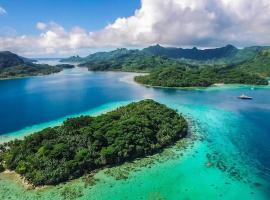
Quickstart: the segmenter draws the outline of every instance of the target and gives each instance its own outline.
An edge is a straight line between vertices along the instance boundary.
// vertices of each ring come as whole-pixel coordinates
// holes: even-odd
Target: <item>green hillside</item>
[[[70,68],[75,67],[72,65],[62,65],[52,66],[44,64],[37,64],[31,63],[32,59],[29,59],[21,57],[15,54],[8,51],[2,51],[4,52],[0,52],[0,79],[12,78],[29,76],[46,75],[59,72],[65,68]]]
[[[237,65],[233,65],[232,67],[237,68],[246,72],[251,73],[257,74],[266,77],[270,77],[270,49],[265,49],[260,52],[253,58],[249,60]]]
[[[187,133],[187,123],[185,119],[174,110],[167,107],[152,100],[144,100],[136,103],[133,103],[97,117],[85,116],[69,119],[60,126],[52,128],[47,128],[40,132],[31,135],[22,140],[16,140],[0,146],[0,168],[4,169],[14,170],[21,175],[26,178],[26,180],[35,185],[53,185],[79,177],[86,173],[104,167],[121,163],[150,155],[159,151],[168,146],[173,144],[179,139],[183,138]]]
[[[85,58],[86,62],[79,65],[85,67],[87,67],[91,70],[96,71],[141,71],[145,72],[150,71],[153,69],[160,68],[182,65],[180,61],[169,59],[163,56],[156,56],[150,55],[138,50],[119,49],[109,52],[102,52],[93,54]]]
[[[143,49],[143,51],[151,55],[165,56],[169,58],[178,59],[186,63],[198,65],[202,64],[213,65],[218,65],[221,67],[230,64],[235,64],[243,62],[251,59],[258,55],[261,51],[265,50],[270,49],[270,47],[257,46],[242,48],[244,49],[239,49],[231,45],[228,45],[224,47],[211,49],[206,49],[200,50],[195,47],[191,49],[188,49],[169,47],[166,48],[159,45],[151,46],[147,48]]]
[[[238,69],[222,68],[213,68],[209,67],[196,69],[193,69],[181,67],[169,67],[167,68],[159,69],[151,72],[149,75],[139,76],[135,77],[135,81],[139,83],[151,86],[170,87],[207,87],[212,85],[216,83],[233,84],[238,84],[261,85],[267,85],[269,81],[257,75],[244,72]]]
[[[187,49],[170,47],[166,48],[159,45],[155,45],[157,46],[151,46],[142,50],[144,52],[148,53],[152,55],[165,56],[169,58],[179,59],[184,58],[182,59],[199,60],[203,61],[208,60],[219,59],[226,58],[230,58],[236,55],[238,51],[238,49],[232,45],[228,45],[220,48],[206,49],[201,50],[195,47],[191,49]]]
[[[24,60],[22,58],[15,54],[8,51],[1,51],[0,54],[0,70],[4,68],[6,68],[18,65],[24,64]]]
[[[270,76],[269,67],[268,68],[270,62],[269,55],[270,47],[255,46],[238,49],[231,45],[219,48],[201,50],[196,48],[188,49],[169,47],[163,47],[159,45],[154,45],[141,50],[130,50],[123,48],[108,52],[98,52],[83,58],[78,56],[74,56],[64,60],[65,61],[80,61],[80,67],[88,67],[89,70],[98,71],[137,71],[148,72],[155,69],[170,67],[180,67],[184,64],[192,69],[195,66],[202,68],[206,66],[216,68],[223,68],[228,66],[230,68],[236,68],[240,70],[246,70],[245,72],[255,73],[264,76]]]
[[[75,63],[79,63],[84,61],[85,60],[81,57],[77,55],[78,56],[72,56],[68,58],[61,59],[60,62]]]

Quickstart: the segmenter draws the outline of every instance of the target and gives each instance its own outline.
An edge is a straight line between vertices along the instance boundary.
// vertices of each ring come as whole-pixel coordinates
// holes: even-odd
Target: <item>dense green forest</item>
[[[156,46],[151,46],[144,49],[142,51],[146,52],[152,55],[161,56],[165,56],[169,58],[180,59],[200,60],[203,61],[217,59],[221,59],[230,58],[236,55],[238,51],[238,49],[232,45],[228,45],[224,47],[218,48],[208,49],[204,49],[202,50],[195,47],[190,49],[179,48],[171,47],[163,47],[159,45],[154,45]]]
[[[29,59],[21,57],[13,53],[6,51],[3,52],[0,52],[0,79],[11,78],[30,76],[42,75],[46,75],[59,72],[66,68],[72,68],[75,66],[71,65],[63,64],[55,66],[52,66],[44,64],[36,64],[29,62],[34,60]]]
[[[185,68],[191,68],[190,73],[201,73],[194,69],[201,68],[205,68],[208,72],[210,67],[216,74],[211,80],[207,77],[202,77],[202,80],[195,84],[190,85],[205,85],[212,84],[214,81],[228,83],[249,83],[258,82],[258,84],[262,84],[261,78],[257,76],[268,77],[270,76],[270,47],[263,47],[257,46],[238,49],[232,45],[228,45],[224,47],[212,49],[207,49],[201,50],[196,48],[188,49],[169,47],[166,48],[159,45],[155,46],[151,46],[141,50],[130,50],[123,48],[108,52],[98,52],[83,58],[78,56],[73,56],[61,61],[70,62],[79,62],[81,67],[86,67],[92,71],[118,71],[141,72],[150,72],[163,69],[164,68],[181,68],[184,64]],[[25,62],[26,58],[23,58],[9,52],[0,52],[0,78],[5,78],[23,76],[40,75],[54,73],[62,70],[62,68],[69,68],[73,67],[72,65],[68,66],[62,65],[55,66],[35,65],[31,63]],[[187,77],[195,76],[191,74]],[[201,81],[206,81],[206,83],[201,83]],[[225,73],[222,77],[221,73]],[[247,80],[251,77],[251,81]],[[219,80],[216,78],[222,78]]]
[[[207,87],[213,85],[211,84],[219,83],[232,84],[236,83],[240,84],[263,85],[267,85],[269,81],[257,75],[244,72],[238,69],[230,68],[213,68],[209,67],[201,68],[194,68],[192,69],[184,67],[170,67],[156,70],[147,75],[143,76],[139,76],[135,77],[135,81],[147,85],[153,86],[172,87]]]
[[[114,165],[152,154],[173,143],[187,134],[187,123],[184,118],[175,111],[167,107],[152,100],[144,100],[139,102],[133,103],[102,115],[95,117],[87,116],[83,116],[66,120],[61,126],[45,129],[37,133],[31,135],[22,140],[17,140],[4,144],[0,146],[0,168],[14,170],[23,176],[31,183],[37,186],[47,184],[56,184],[79,177],[88,172],[109,165]]]
[[[270,77],[270,49],[265,49],[258,53],[255,57],[248,60],[239,64],[231,66],[238,69],[252,74],[257,74],[266,77]]]
[[[171,47],[163,47],[159,45],[151,46],[142,50],[152,55],[161,56],[165,56],[169,58],[179,59],[183,62],[196,65],[200,64],[209,65],[216,65],[223,66],[231,64],[235,64],[250,60],[251,59],[258,55],[261,51],[270,49],[270,47],[264,46],[256,46],[248,47],[241,49],[239,49],[231,45],[228,45],[224,47],[209,49],[199,49],[195,47],[191,49],[187,49]]]
[[[0,79],[12,78],[29,76],[46,75],[59,72],[63,69],[58,67],[48,65],[26,64],[21,64],[23,65],[18,65],[6,68],[0,69]]]
[[[101,53],[97,53],[88,58],[88,61],[85,63],[79,65],[81,66],[88,67],[89,70],[96,71],[134,71],[147,72],[152,70],[156,68],[160,68],[176,66],[181,64],[179,61],[160,56],[149,55],[145,53],[138,50],[119,49],[111,52]]]
[[[170,58],[177,59],[183,59],[201,61],[211,60],[226,59],[232,58],[238,54],[240,50],[235,47],[231,45],[228,45],[224,47],[211,49],[200,50],[195,47],[191,49],[178,48],[172,47],[163,47],[159,45],[150,46],[141,50],[135,50],[119,49],[114,51],[108,52],[101,52],[95,53],[83,58],[78,56],[73,56],[60,61],[67,62],[79,62],[83,63],[108,60],[118,57],[120,54],[124,55],[131,52],[138,54],[145,54],[153,56],[157,56]]]
[[[232,67],[251,74],[255,73],[261,76],[270,76],[269,67],[270,61],[269,50],[270,52],[270,47],[256,46],[239,49],[231,45],[219,48],[201,50],[196,48],[188,49],[169,47],[163,47],[159,45],[154,45],[141,50],[130,50],[123,48],[108,52],[101,52],[95,53],[83,58],[78,56],[74,56],[63,60],[63,61],[80,62],[82,67],[88,67],[89,70],[98,71],[124,71],[147,72],[161,68],[170,67],[180,67],[184,64],[189,65],[189,69],[195,66],[199,66],[201,68],[208,67],[217,68]]]
[[[73,56],[62,60],[64,62],[78,62],[82,64],[87,63],[93,63],[101,61],[106,61],[114,59],[120,55],[120,54],[124,55],[131,51],[138,54],[145,54],[153,56],[166,57],[172,59],[177,59],[183,62],[198,65],[196,64],[218,65],[222,66],[230,64],[235,64],[243,62],[253,58],[259,53],[264,50],[269,50],[270,47],[258,46],[247,47],[242,49],[238,49],[232,45],[227,45],[223,47],[218,48],[206,49],[199,49],[195,47],[190,49],[171,47],[163,47],[159,45],[150,46],[141,50],[135,50],[119,49],[114,51],[108,52],[100,52],[92,54],[86,57]]]
[[[14,66],[20,65],[25,63],[23,59],[24,58],[22,58],[15,54],[8,51],[0,51],[0,69]]]
[[[61,62],[76,63],[78,63],[83,62],[83,58],[77,55],[78,56],[72,56],[68,58],[64,58],[59,61]]]

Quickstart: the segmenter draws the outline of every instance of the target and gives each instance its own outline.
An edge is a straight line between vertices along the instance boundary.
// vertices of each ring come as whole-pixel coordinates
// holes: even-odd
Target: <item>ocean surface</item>
[[[0,199],[106,199],[124,199],[147,199],[212,200],[219,199],[232,200],[236,199],[251,200],[270,200],[270,87],[254,87],[236,85],[187,90],[148,88],[133,82],[134,73],[100,72],[89,72],[84,68],[75,68],[62,71],[57,74],[39,77],[32,77],[0,81],[0,143],[16,138],[20,138],[49,126],[59,125],[67,118],[84,114],[97,115],[134,101],[150,98],[165,104],[183,114],[188,120],[190,124],[190,135],[185,148],[172,147],[167,149],[160,155],[156,155],[140,160],[107,170],[101,170],[95,176],[96,184],[86,184],[85,179],[80,179],[54,187],[36,190],[26,190],[18,180],[11,175],[5,174],[0,174]],[[236,99],[241,94],[252,96],[254,100],[248,101]],[[117,178],[117,176],[125,176],[125,178]]]

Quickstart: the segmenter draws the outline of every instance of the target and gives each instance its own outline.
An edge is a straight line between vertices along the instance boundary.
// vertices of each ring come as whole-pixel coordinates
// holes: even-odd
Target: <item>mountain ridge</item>
[[[0,51],[0,79],[14,78],[21,77],[29,76],[46,75],[59,72],[63,70],[65,68],[70,68],[75,67],[72,65],[68,65],[64,64],[60,65],[52,66],[45,64],[35,64],[33,63],[34,59],[25,58],[18,55],[9,51]]]
[[[156,56],[167,57],[167,58],[183,60],[184,62],[196,64],[226,64],[239,63],[247,60],[251,58],[256,56],[259,52],[265,49],[270,49],[270,46],[255,46],[247,47],[240,49],[230,44],[223,47],[204,49],[198,49],[197,47],[189,48],[168,47],[164,47],[158,44],[156,45],[147,47],[140,50],[136,49],[119,48],[115,50],[106,52],[97,52],[89,55],[85,57],[73,56],[60,60],[62,62],[76,62],[83,63],[96,61],[101,60],[106,60],[113,59],[115,55],[123,54],[127,54],[129,52],[136,52],[139,54],[147,54],[152,56]]]

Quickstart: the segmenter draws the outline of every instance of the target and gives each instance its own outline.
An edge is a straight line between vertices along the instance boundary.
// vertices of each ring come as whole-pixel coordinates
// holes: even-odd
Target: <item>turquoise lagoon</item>
[[[18,138],[46,127],[58,125],[67,118],[84,114],[96,115],[137,100],[151,98],[165,104],[181,113],[190,121],[190,136],[183,142],[167,149],[159,155],[155,155],[116,167],[99,171],[94,176],[95,184],[83,178],[54,187],[32,190],[25,189],[20,181],[9,174],[0,174],[0,199],[125,199],[163,199],[204,200],[221,199],[232,200],[241,198],[247,200],[266,200],[270,198],[270,150],[269,146],[270,136],[270,91],[268,87],[259,87],[252,89],[248,86],[229,86],[204,89],[184,90],[147,88],[132,82],[133,73],[100,72],[94,73],[78,68],[70,70],[66,70],[58,74],[47,76],[0,81],[1,94],[0,99],[0,124],[1,142],[7,141],[11,139]],[[242,101],[235,98],[243,93],[253,96],[254,101]]]

